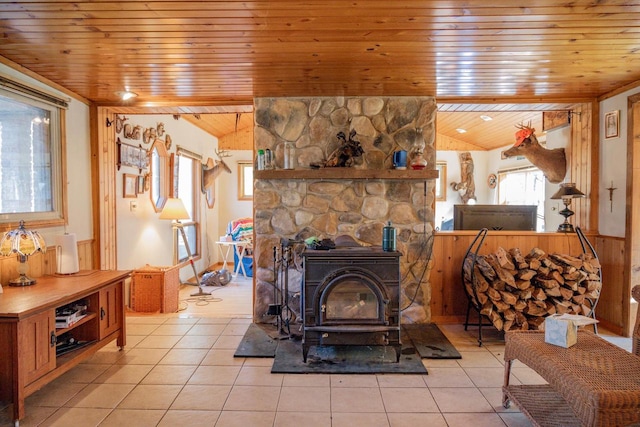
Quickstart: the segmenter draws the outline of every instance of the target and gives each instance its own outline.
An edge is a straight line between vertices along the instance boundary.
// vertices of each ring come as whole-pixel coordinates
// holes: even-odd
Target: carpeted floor
[[[312,347],[309,352],[307,363],[303,362],[301,340],[280,336],[274,325],[254,324],[250,325],[235,353],[235,357],[274,357],[272,372],[277,373],[427,373],[420,358],[446,358],[457,359],[461,358],[459,353],[435,324],[403,325],[402,334],[403,347],[400,361],[396,363],[395,352],[391,347],[379,346],[322,346]]]

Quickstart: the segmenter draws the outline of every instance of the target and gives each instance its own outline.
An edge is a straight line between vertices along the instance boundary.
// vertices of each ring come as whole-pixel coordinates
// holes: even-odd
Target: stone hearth
[[[254,318],[256,322],[272,321],[266,314],[268,306],[273,303],[273,249],[283,238],[297,240],[313,236],[335,239],[338,235],[349,235],[362,245],[381,245],[383,227],[389,220],[397,230],[397,247],[401,254],[401,302],[403,323],[430,322],[430,289],[422,247],[433,230],[434,216],[434,180],[350,179],[299,179],[294,176],[289,179],[256,179],[254,193],[254,225],[255,229],[254,264],[256,295]],[[436,104],[434,97],[324,97],[320,98],[259,98],[255,100],[255,117],[254,140],[256,150],[269,148],[275,155],[276,168],[282,168],[284,141],[294,142],[296,149],[296,169],[308,169],[312,163],[321,163],[340,144],[336,136],[340,131],[348,135],[353,128],[365,152],[352,168],[375,170],[392,169],[392,152],[403,149],[411,153],[416,146],[423,146],[429,169],[435,169],[435,122]],[[298,318],[292,321],[300,323],[300,295],[302,275],[299,267],[289,271],[290,308]]]

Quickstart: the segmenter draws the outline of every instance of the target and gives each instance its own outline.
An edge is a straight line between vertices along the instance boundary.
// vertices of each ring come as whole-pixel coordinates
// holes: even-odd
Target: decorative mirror
[[[170,174],[169,155],[166,149],[164,141],[160,140],[156,140],[152,146],[150,152],[150,173],[151,177],[150,194],[150,198],[156,212],[160,212],[169,196],[170,190]]]

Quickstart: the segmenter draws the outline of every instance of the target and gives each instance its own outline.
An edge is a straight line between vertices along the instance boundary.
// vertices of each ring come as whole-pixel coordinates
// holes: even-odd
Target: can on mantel
[[[391,226],[391,221],[388,221],[387,225],[383,229],[382,249],[385,251],[396,251],[396,229]]]

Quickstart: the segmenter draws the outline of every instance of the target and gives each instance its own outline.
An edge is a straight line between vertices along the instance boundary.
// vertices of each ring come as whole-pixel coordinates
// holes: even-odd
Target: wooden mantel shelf
[[[254,179],[274,180],[279,179],[373,179],[393,180],[424,180],[437,179],[439,174],[437,170],[433,169],[415,170],[403,170],[383,169],[385,170],[344,168],[338,167],[334,168],[284,170],[283,169],[254,171]]]

